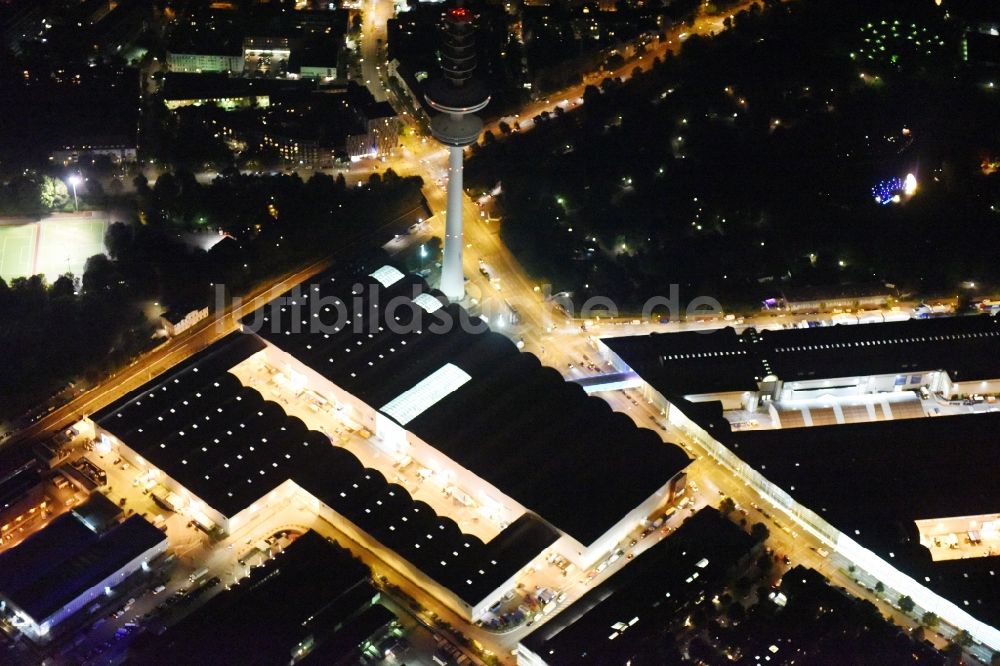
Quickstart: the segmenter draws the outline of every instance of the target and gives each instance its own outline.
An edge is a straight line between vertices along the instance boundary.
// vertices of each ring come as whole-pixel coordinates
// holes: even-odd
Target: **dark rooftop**
[[[763,663],[784,666],[807,664],[850,664],[854,666],[881,666],[885,664],[917,664],[929,666],[945,666],[945,656],[930,644],[913,640],[906,630],[883,618],[878,608],[868,601],[859,599],[831,585],[823,575],[813,570],[798,566],[783,574],[780,589],[787,599],[784,608],[765,599],[752,607],[736,629],[726,632],[720,647],[738,655],[732,662],[737,666],[759,666]]]
[[[424,441],[585,545],[589,545],[689,464],[681,448],[664,442],[656,432],[636,426],[628,416],[613,411],[603,399],[587,396],[579,386],[564,381],[557,371],[543,366],[534,355],[520,353],[509,339],[493,332],[455,304],[429,313],[413,303],[415,298],[435,300],[423,280],[410,274],[385,287],[373,276],[362,279],[329,273],[316,277],[307,290],[296,291],[298,305],[306,309],[311,301],[329,303],[313,316],[330,327],[328,333],[301,332],[304,315],[289,307],[278,310],[267,306],[245,319],[264,322],[260,335],[371,406],[384,412],[389,403],[449,363],[468,375],[469,380],[401,424]],[[338,304],[354,303],[359,298],[362,306],[335,330]],[[400,296],[400,308],[385,307]]]
[[[438,516],[426,503],[414,501],[404,487],[388,482],[380,472],[365,467],[348,449],[332,446],[327,435],[307,429],[300,419],[287,416],[278,404],[264,400],[255,389],[243,386],[227,370],[264,347],[257,336],[234,333],[94,415],[92,419],[213,508],[231,517],[289,478],[311,494],[470,603],[477,603],[557,539],[557,533],[532,514],[525,514],[487,543],[461,532],[452,519]]]
[[[978,63],[994,65],[1000,65],[1000,37],[994,35],[977,32],[970,32],[966,34],[966,40],[968,60],[973,63]]]
[[[531,634],[522,643],[552,666],[584,664],[624,664],[649,641],[655,641],[669,621],[674,620],[703,595],[709,595],[721,585],[735,566],[755,545],[753,538],[714,509],[705,508],[690,518],[668,538],[662,540]]]
[[[200,309],[199,305],[191,304],[187,304],[172,308],[162,313],[160,316],[167,321],[175,325],[184,320],[186,316],[192,312]]]
[[[885,323],[767,331],[760,332],[762,361],[766,360],[775,375],[786,381],[822,377],[846,377],[858,375],[904,373],[916,370],[946,369],[953,380],[958,381],[1000,377],[1000,320],[987,314]]]
[[[879,284],[867,283],[869,284],[851,284],[832,287],[815,287],[803,286],[792,289],[783,290],[782,295],[786,303],[796,303],[818,301],[839,301],[850,298],[858,299],[876,296],[891,296],[897,293],[895,289]]]
[[[102,532],[108,527],[113,525],[123,513],[122,508],[105,495],[101,493],[92,493],[86,502],[72,509],[72,513],[91,530],[97,532]]]
[[[383,605],[373,605],[343,625],[328,639],[314,648],[306,657],[296,663],[300,666],[353,666],[359,663],[365,663],[359,659],[359,645],[369,639],[396,619],[395,615]]]
[[[309,67],[319,67],[336,68],[338,61],[338,49],[335,45],[327,44],[321,45],[311,45],[293,51],[289,59],[289,71],[299,73],[302,66]]]
[[[311,636],[320,645],[367,610],[379,592],[370,584],[370,570],[338,544],[327,540],[315,532],[308,531],[264,565],[251,570],[250,577],[229,590],[217,594],[197,611],[170,628],[160,637],[146,642],[135,657],[148,664],[174,664],[187,662],[192,649],[196,649],[203,661],[217,664],[266,665],[288,662],[296,646]]]
[[[646,336],[637,336],[602,338],[602,342],[651,385],[665,395],[686,395],[726,391],[757,390],[757,379],[762,379],[759,361],[752,351],[752,340],[746,335],[738,335],[732,327],[717,330],[671,333],[656,333]]]
[[[364,116],[369,120],[388,118],[395,118],[397,114],[394,108],[387,102],[383,101],[381,102],[376,102],[366,105],[363,111]]]
[[[169,72],[164,75],[163,90],[164,99],[168,101],[177,100],[212,99],[283,94],[312,90],[314,86],[313,82],[282,79],[231,78],[224,74],[206,73]]]
[[[55,518],[48,526],[32,535],[16,547],[0,554],[0,594],[30,615],[39,624],[81,594],[122,568],[138,556],[166,539],[165,535],[137,514],[99,535],[70,512]]]
[[[722,440],[736,455],[845,534],[922,583],[986,621],[1000,624],[1000,578],[994,572],[1000,568],[995,558],[978,558],[932,563],[929,551],[920,544],[914,520],[996,513],[997,507],[996,477],[1000,476],[1000,458],[997,454],[996,433],[1000,427],[1000,413],[983,414],[812,427],[806,435],[793,430],[754,430],[727,434]]]
[[[756,390],[758,382],[770,374],[787,381],[901,373],[944,369],[955,382],[1000,377],[1000,319],[987,315],[948,317],[887,323],[757,331],[749,329],[738,335],[732,327],[706,332],[669,333],[601,339],[605,344],[636,372],[664,395],[688,395],[727,391]]]
[[[172,53],[208,55],[223,55],[234,56],[242,54],[242,40],[243,28],[238,24],[237,17],[225,12],[204,11],[204,8],[198,8],[187,18],[175,23],[170,35],[167,50]]]
[[[21,448],[14,448],[0,453],[0,511],[4,510],[19,500],[31,488],[40,482],[39,462],[29,449]]]

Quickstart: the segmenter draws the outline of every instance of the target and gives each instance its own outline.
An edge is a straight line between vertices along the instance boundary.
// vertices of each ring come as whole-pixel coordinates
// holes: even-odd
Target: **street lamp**
[[[81,182],[81,177],[77,174],[73,174],[69,176],[68,181],[73,188],[74,204],[74,208],[75,212],[78,212],[78,206],[77,187]]]

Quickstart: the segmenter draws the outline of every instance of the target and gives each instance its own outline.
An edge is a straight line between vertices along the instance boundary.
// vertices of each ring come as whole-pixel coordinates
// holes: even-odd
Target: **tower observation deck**
[[[468,8],[457,6],[446,11],[443,20],[441,55],[441,75],[430,81],[425,91],[425,99],[432,108],[440,112],[431,120],[431,130],[435,139],[449,147],[449,172],[443,266],[440,288],[451,301],[461,301],[464,296],[464,274],[462,266],[463,234],[462,230],[463,148],[477,142],[483,126],[481,119],[474,114],[487,106],[491,98],[484,84],[474,76],[476,65],[474,14]]]

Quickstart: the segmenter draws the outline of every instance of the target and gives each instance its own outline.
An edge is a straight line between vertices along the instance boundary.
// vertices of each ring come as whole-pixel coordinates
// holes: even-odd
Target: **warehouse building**
[[[12,623],[33,640],[44,640],[58,625],[101,595],[107,593],[167,549],[167,537],[137,514],[120,523],[108,518],[108,501],[102,496],[96,496],[72,512],[64,514],[14,548],[0,554],[0,608],[12,617]]]
[[[91,417],[97,432],[141,471],[162,502],[209,526],[233,532],[261,513],[294,496],[316,509],[318,515],[374,551],[464,615],[474,620],[513,585],[521,573],[548,552],[556,552],[583,569],[608,553],[629,531],[683,490],[684,452],[572,385],[456,306],[447,305],[420,280],[385,265],[359,281],[332,271],[296,288],[245,320],[245,327],[259,333],[234,334]],[[382,455],[367,468],[355,455],[241,382],[232,370],[249,361],[282,373],[294,393],[310,395],[317,405],[366,433]],[[393,481],[399,468],[411,465],[456,501],[479,512],[479,536],[462,531],[442,503],[433,508]]]
[[[685,522],[671,535],[637,557],[634,562],[588,592],[571,606],[530,634],[518,648],[518,663],[527,666],[574,666],[586,664],[626,664],[633,660],[643,663],[654,663],[663,629],[690,611],[702,600],[714,596],[745,569],[762,548],[750,535],[712,508],[704,508]]]
[[[206,604],[160,635],[136,643],[131,657],[144,664],[175,664],[188,662],[193,648],[204,661],[232,664],[277,664],[317,657],[324,654],[336,656],[323,664],[356,663],[363,646],[395,626],[397,620],[391,612],[377,603],[381,593],[371,584],[369,569],[335,542],[330,542],[315,532],[309,530],[290,544],[282,553],[250,571],[249,578],[210,599]]]
[[[766,475],[767,479],[854,541],[922,585],[994,627],[1000,626],[1000,574],[995,555],[1000,555],[1000,527],[995,480],[1000,473],[995,434],[1000,426],[1000,413],[813,428],[809,433],[807,450],[795,432],[776,430],[741,431],[721,439],[746,464]]]
[[[705,333],[668,334],[602,340],[603,354],[621,372],[636,372],[644,395],[660,408],[668,421],[700,444],[706,451],[794,520],[796,528],[812,534],[857,568],[856,576],[882,582],[894,594],[911,596],[920,610],[932,612],[994,650],[1000,649],[1000,598],[991,544],[1000,527],[990,480],[998,473],[994,437],[1000,416],[990,413],[921,419],[907,418],[908,403],[922,388],[943,400],[957,395],[1000,393],[1000,328],[995,317],[983,315],[856,326],[737,333],[731,329]],[[783,420],[798,399],[820,408],[839,399],[838,410],[812,422],[809,432],[788,428],[734,432],[722,411],[726,409],[754,409],[759,402],[769,402]],[[858,417],[861,408],[876,418]],[[835,417],[853,412],[853,419]]]
[[[601,354],[621,372],[636,372],[659,394],[681,396],[692,402],[721,401],[724,410],[753,410],[771,405],[824,398],[831,406],[838,403],[843,422],[916,417],[906,399],[914,396],[901,395],[887,400],[872,400],[871,395],[902,393],[923,388],[946,399],[967,394],[1000,393],[1000,360],[995,353],[1000,339],[1000,318],[985,316],[947,317],[869,325],[757,331],[751,327],[740,333],[729,327],[717,330],[601,339]],[[875,411],[871,419],[858,411]]]

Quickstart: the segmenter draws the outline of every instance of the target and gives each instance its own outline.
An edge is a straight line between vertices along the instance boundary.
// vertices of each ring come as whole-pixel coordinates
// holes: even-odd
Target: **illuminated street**
[[[998,664],[1000,653],[994,561],[1000,552],[994,432],[1000,425],[1000,276],[988,252],[996,243],[1000,154],[994,130],[1000,14],[956,3],[738,1],[565,6],[353,0],[343,3],[207,3],[160,6],[15,4],[0,13],[11,109],[19,130],[0,139],[0,342],[10,350],[0,389],[12,395],[0,422],[0,649],[0,663],[87,665],[174,661],[186,651],[222,665],[263,646],[290,663],[566,666],[581,663],[837,663]]]

